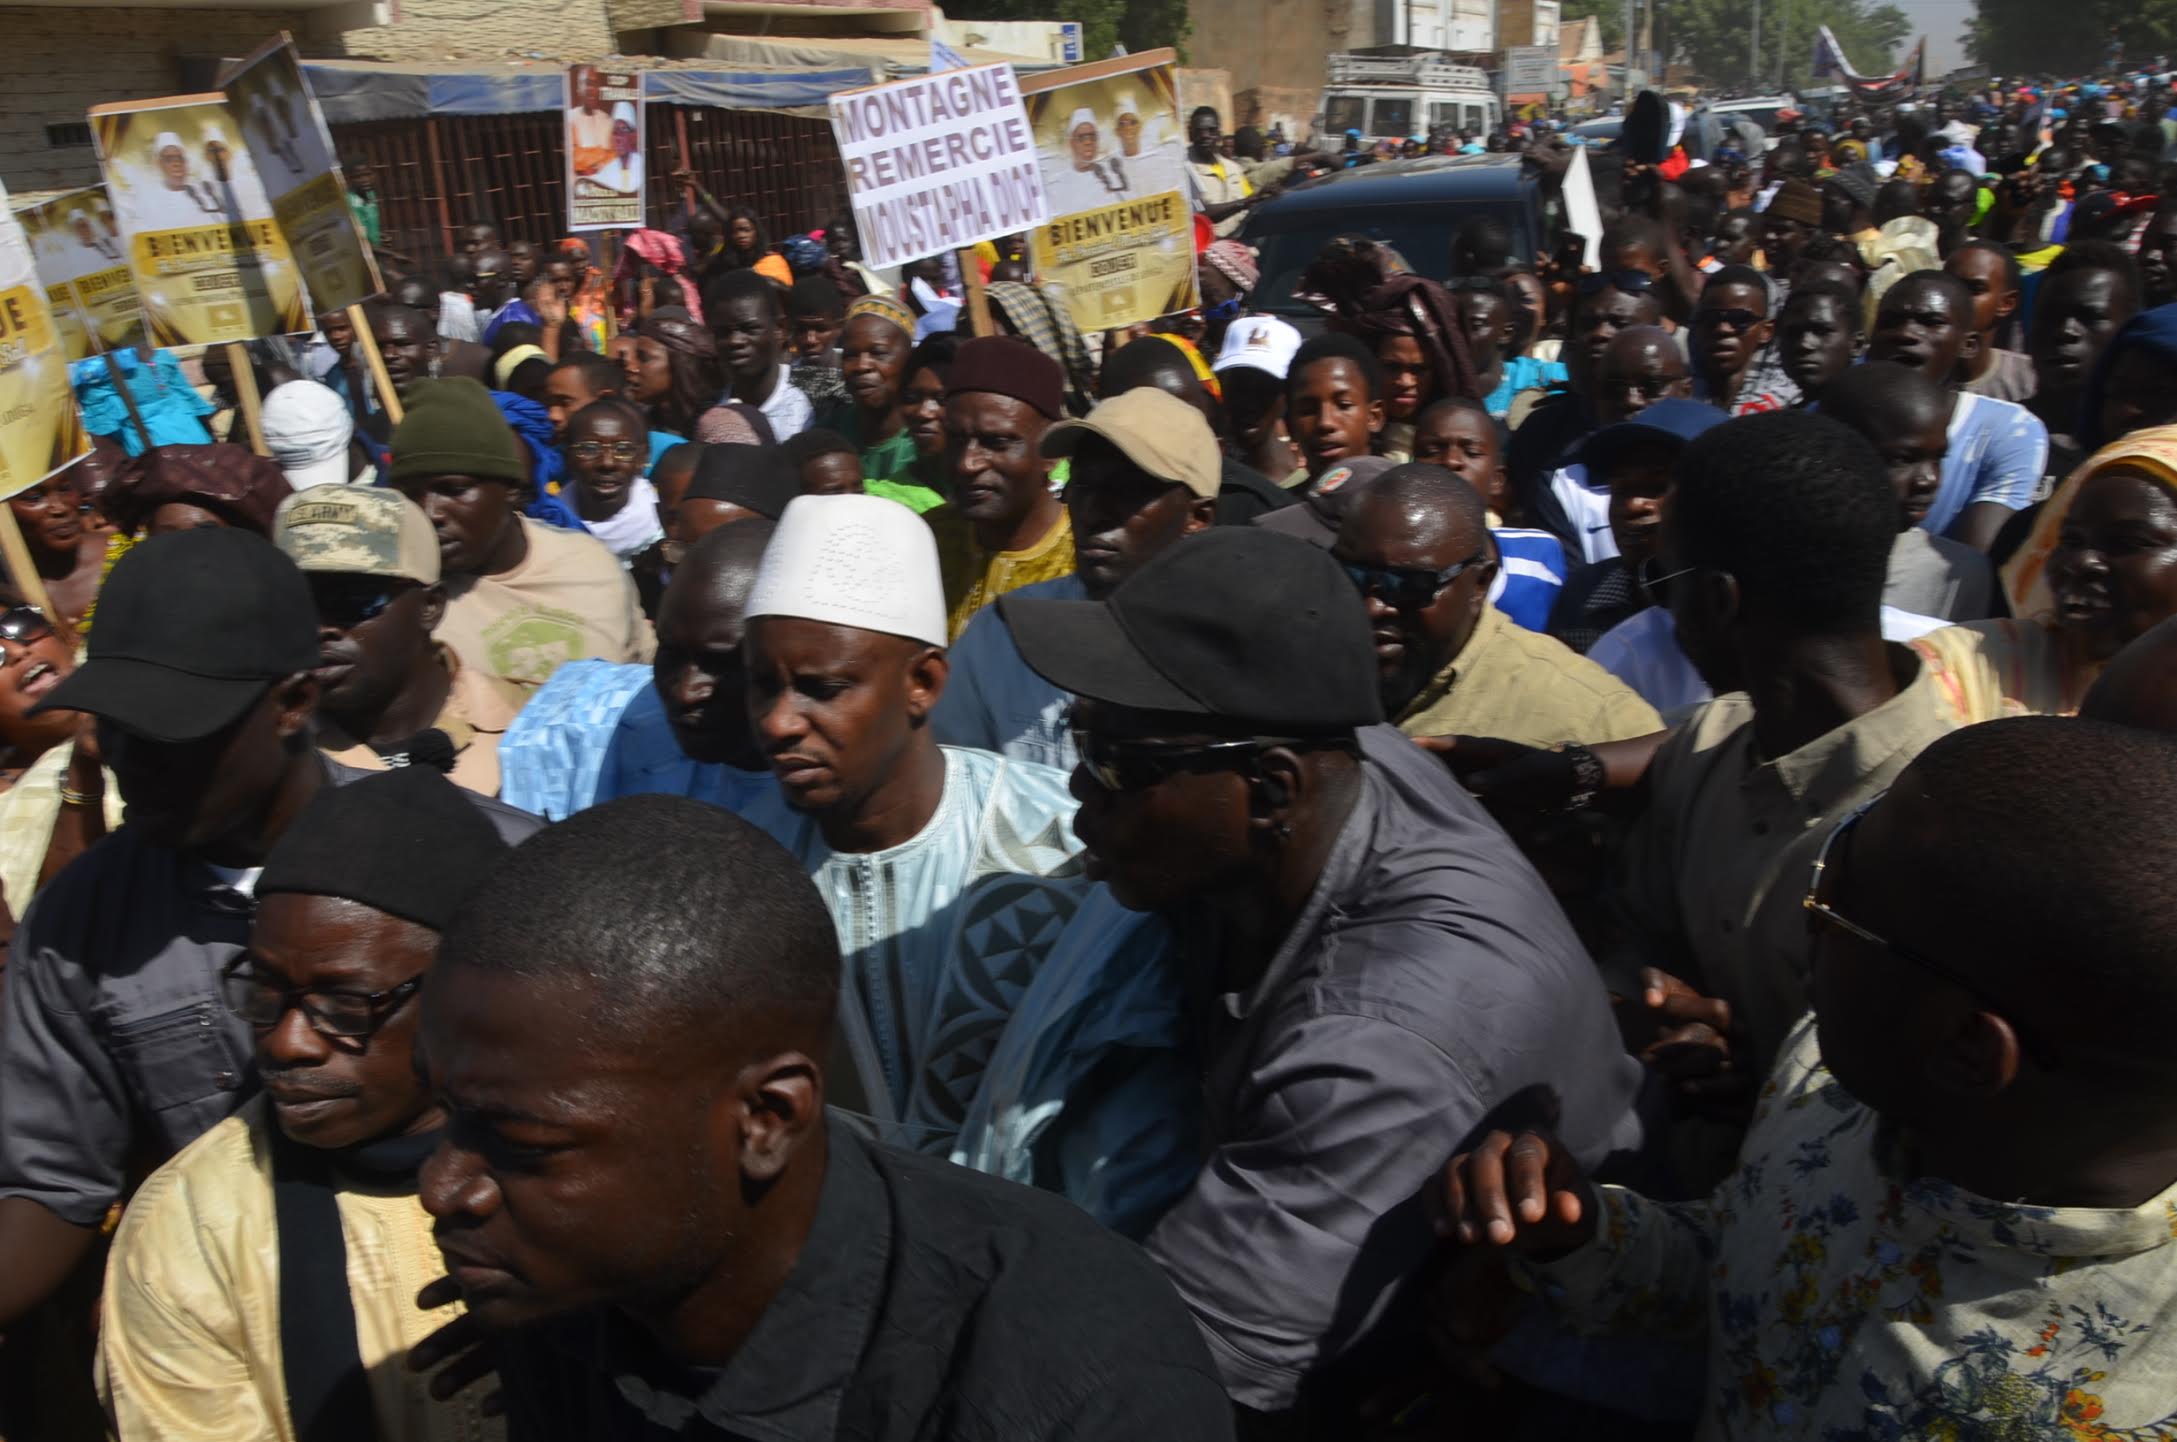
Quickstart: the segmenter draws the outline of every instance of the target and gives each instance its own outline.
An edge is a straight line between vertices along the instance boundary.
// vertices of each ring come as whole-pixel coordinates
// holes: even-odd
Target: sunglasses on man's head
[[[0,615],[0,640],[20,645],[27,645],[53,634],[53,627],[40,609],[27,603],[13,606]]]
[[[370,576],[317,573],[307,576],[320,623],[341,630],[351,629],[383,614],[413,583]]]
[[[1591,296],[1612,288],[1627,294],[1646,294],[1656,287],[1657,279],[1645,271],[1621,270],[1582,275],[1577,284],[1577,293],[1582,296]]]
[[[1481,553],[1442,570],[1369,566],[1352,563],[1341,563],[1348,577],[1364,597],[1373,596],[1399,610],[1418,610],[1432,604],[1441,591],[1466,571],[1486,559]]]

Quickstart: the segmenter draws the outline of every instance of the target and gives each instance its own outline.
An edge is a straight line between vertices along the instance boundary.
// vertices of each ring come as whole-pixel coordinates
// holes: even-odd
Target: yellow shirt
[[[2065,656],[2057,629],[2047,622],[1996,619],[1943,628],[1909,643],[1929,664],[1937,686],[1962,725],[2017,715],[2074,715],[2102,667],[2098,664],[2072,664]]]
[[[271,1181],[267,1106],[260,1097],[182,1150],[148,1179],[125,1210],[107,1266],[96,1380],[113,1433],[122,1439],[186,1439],[190,1442],[295,1442],[283,1372],[278,1312],[279,1254]],[[487,1442],[504,1437],[504,1424],[480,1413],[482,1386],[442,1403],[429,1398],[426,1378],[405,1369],[408,1350],[461,1313],[457,1303],[426,1313],[413,1304],[419,1291],[446,1271],[431,1234],[431,1220],[414,1195],[384,1196],[344,1191],[337,1194],[360,1360],[367,1372],[380,1437],[408,1442]]]
[[[1023,550],[988,552],[976,541],[972,524],[947,505],[924,515],[936,535],[948,617],[949,638],[956,641],[976,612],[1002,595],[1028,585],[1073,574],[1076,566],[1069,513],[1061,506],[1056,524],[1043,538]]]
[[[60,792],[74,748],[72,743],[53,747],[33,763],[0,798],[0,896],[11,914],[19,921],[31,902],[61,808]],[[102,806],[109,831],[122,825],[124,807],[110,770],[106,772]]]
[[[1517,626],[1492,605],[1485,605],[1479,623],[1461,653],[1410,702],[1396,722],[1407,735],[1463,735],[1501,738],[1543,748],[1569,742],[1595,743],[1646,735],[1666,729],[1655,709],[1617,678],[1552,637]]]
[[[515,710],[567,660],[598,659],[616,663],[648,662],[654,651],[654,631],[641,609],[633,582],[613,554],[592,536],[559,530],[524,517],[529,552],[518,566],[497,575],[453,577],[447,580],[448,604],[436,638],[452,649],[464,668],[490,680],[506,710]]]

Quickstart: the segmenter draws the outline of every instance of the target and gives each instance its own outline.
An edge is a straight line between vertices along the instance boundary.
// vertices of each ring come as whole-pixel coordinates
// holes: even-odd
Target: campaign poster
[[[6,206],[4,189],[0,189],[0,498],[16,495],[83,456],[90,448],[70,381],[67,362],[25,230]]]
[[[299,268],[316,313],[342,310],[380,292],[384,286],[363,230],[351,208],[331,137],[290,41],[283,35],[247,59],[224,83],[229,106],[240,124],[247,154],[255,163],[288,248]]]
[[[1197,303],[1193,218],[1186,169],[1184,135],[1170,51],[1046,73],[1028,82],[1027,103],[1053,218],[1031,235],[1031,257],[1039,277],[1063,287],[1075,322],[1084,331],[1113,328],[1193,308]]]
[[[880,269],[1032,229],[1050,218],[1034,138],[1022,101],[1020,85],[1010,64],[989,64],[946,71],[833,95],[829,108],[865,263]]]
[[[218,344],[309,331],[313,324],[302,279],[277,222],[263,181],[224,95],[215,93],[96,106],[89,112],[94,141],[138,292],[150,341],[159,346]]]
[[[639,72],[605,71],[594,65],[577,63],[567,71],[565,103],[569,228],[574,231],[642,228],[645,224],[645,171],[642,78]]]
[[[69,361],[86,359],[104,351],[131,347],[143,339],[142,313],[127,258],[126,246],[103,187],[88,187],[15,211],[30,243],[39,279],[46,289],[52,319]]]

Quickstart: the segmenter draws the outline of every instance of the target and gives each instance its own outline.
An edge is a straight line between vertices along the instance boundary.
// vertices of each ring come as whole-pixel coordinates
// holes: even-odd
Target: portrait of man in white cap
[[[71,239],[66,260],[68,277],[72,279],[80,275],[112,267],[122,262],[123,257],[118,245],[102,233],[87,210],[81,206],[74,206],[68,212],[66,218],[67,231]]]
[[[231,219],[270,219],[272,214],[269,198],[248,150],[229,141],[223,127],[217,124],[205,124],[202,135],[203,154],[206,162],[207,184],[224,214]]]
[[[996,1040],[1075,915],[1098,891],[1082,875],[1067,774],[1055,768],[937,743],[931,717],[949,676],[947,615],[934,533],[913,511],[883,498],[860,495],[799,496],[786,505],[746,603],[743,647],[751,738],[767,759],[777,786],[742,811],[806,865],[837,925],[844,963],[838,1052],[853,1064],[826,1072],[828,1101],[874,1119],[884,1140],[944,1156],[957,1138]],[[1114,911],[1093,940],[1106,954],[1142,934]]]
[[[199,177],[179,132],[168,130],[157,133],[150,146],[151,168],[158,182],[133,186],[132,205],[138,230],[183,229],[218,223],[225,218],[218,194]]]
[[[624,195],[638,194],[643,186],[644,160],[637,108],[631,101],[618,101],[613,104],[611,112],[612,124],[610,136],[612,159],[590,178],[605,188]]]
[[[1085,105],[1072,111],[1064,131],[1066,163],[1061,167],[1046,166],[1046,185],[1052,215],[1061,215],[1103,207],[1126,198],[1129,193],[1117,159],[1102,154],[1101,136],[1095,112]]]

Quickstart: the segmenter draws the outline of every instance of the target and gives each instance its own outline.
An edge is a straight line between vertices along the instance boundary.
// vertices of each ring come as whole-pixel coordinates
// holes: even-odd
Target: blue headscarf
[[[2154,351],[2171,367],[2177,370],[2177,302],[2138,313],[2113,336],[2098,359],[2083,395],[2077,435],[2083,454],[2091,455],[2115,438],[2102,434],[2101,415],[2106,382],[2119,356],[2127,350],[2141,347]]]
[[[550,416],[543,405],[511,392],[493,390],[491,395],[510,427],[523,440],[532,459],[532,496],[523,514],[548,524],[575,531],[586,530],[568,503],[549,489],[564,476],[564,461],[558,449]]]

